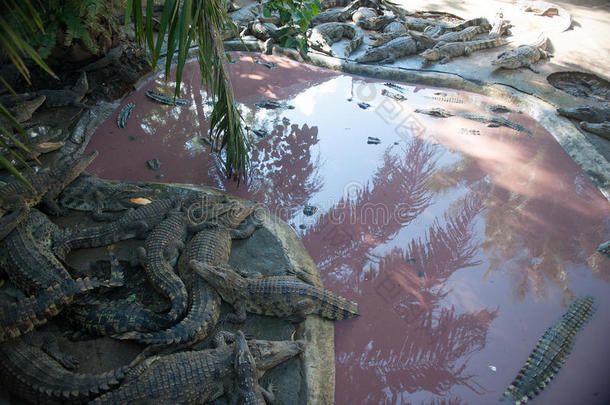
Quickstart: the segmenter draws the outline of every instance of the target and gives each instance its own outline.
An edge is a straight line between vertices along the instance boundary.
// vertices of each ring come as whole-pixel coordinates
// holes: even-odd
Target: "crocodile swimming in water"
[[[262,277],[258,275],[251,277],[243,277],[227,265],[211,266],[207,264],[193,260],[190,264],[193,270],[213,286],[225,301],[233,306],[236,312],[228,319],[238,322],[244,322],[247,312],[290,319],[296,322],[303,321],[308,314],[316,314],[331,320],[340,320],[359,316],[358,305],[319,287],[309,284],[294,276],[280,276]]]
[[[475,121],[484,123],[489,127],[497,127],[502,126],[510,128],[517,131],[526,133],[528,136],[532,137],[532,132],[528,129],[503,117],[491,116],[465,112],[453,112],[440,108],[432,108],[430,109],[416,109],[415,112],[425,114],[439,118],[446,118],[454,116],[460,117]]]
[[[589,296],[579,298],[571,304],[567,311],[557,323],[547,330],[539,340],[535,348],[513,382],[503,395],[513,400],[516,405],[521,405],[540,393],[551,381],[561,368],[574,344],[574,338],[579,331],[590,318],[594,312],[594,298]]]

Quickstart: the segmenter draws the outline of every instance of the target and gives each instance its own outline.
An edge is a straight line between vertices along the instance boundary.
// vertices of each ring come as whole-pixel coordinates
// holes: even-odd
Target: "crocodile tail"
[[[24,300],[8,305],[0,310],[0,342],[17,337],[32,330],[37,326],[46,323],[48,319],[58,314],[64,306],[72,302],[75,295],[93,290],[101,285],[100,281],[94,278],[81,278],[73,280],[74,279],[63,280],[59,283],[48,288],[36,296],[29,297]]]
[[[32,403],[68,403],[85,401],[93,395],[106,391],[115,386],[124,378],[130,368],[124,366],[110,371],[95,375],[91,374],[76,374],[64,368],[52,358],[39,348],[30,345],[19,339],[17,339],[1,346],[0,350],[3,360],[0,365],[0,370],[7,380],[6,388],[17,397]]]
[[[116,335],[112,337],[122,340],[135,340],[141,343],[150,344],[176,344],[199,341],[205,338],[216,325],[219,320],[221,300],[216,291],[208,284],[198,276],[193,276],[192,285],[190,289],[192,298],[187,315],[179,322],[170,328],[156,332],[149,332],[149,333],[134,331]]]
[[[357,303],[348,300],[335,294],[325,290],[323,296],[318,312],[319,315],[325,318],[333,320],[342,320],[352,318],[360,315]]]
[[[533,46],[537,47],[543,50],[546,50],[548,42],[548,39],[545,33],[546,32],[541,32],[538,36],[536,40],[532,45]]]

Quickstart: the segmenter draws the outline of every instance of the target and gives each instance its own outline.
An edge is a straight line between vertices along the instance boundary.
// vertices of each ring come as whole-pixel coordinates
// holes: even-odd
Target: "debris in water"
[[[371,105],[367,103],[363,102],[359,102],[357,105],[361,108],[364,109],[368,109]]]
[[[401,86],[391,83],[387,82],[389,83],[384,83],[384,86],[397,90],[401,92],[403,92],[405,89]]]
[[[495,366],[491,365],[488,366],[488,367],[492,372],[496,372],[497,370],[497,368]]]
[[[367,144],[380,144],[381,142],[382,141],[378,138],[374,137],[368,137],[367,140]]]
[[[311,216],[315,214],[316,211],[317,213],[318,208],[312,205],[305,205],[303,209],[303,214],[307,216]]]
[[[155,171],[160,169],[161,165],[161,163],[159,159],[157,158],[156,158],[146,161],[146,164],[148,168]]]
[[[407,98],[401,94],[387,90],[388,89],[382,89],[381,94],[387,97],[393,98],[394,100],[399,101],[403,101],[407,100]]]

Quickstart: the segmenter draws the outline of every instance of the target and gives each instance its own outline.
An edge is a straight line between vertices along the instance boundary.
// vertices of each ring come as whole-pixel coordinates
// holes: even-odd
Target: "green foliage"
[[[305,1],[301,0],[270,0],[263,5],[263,16],[268,17],[275,12],[280,16],[280,23],[282,26],[286,25],[298,27],[300,33],[294,36],[290,30],[286,30],[284,34],[280,36],[279,40],[280,46],[299,49],[303,53],[307,53],[307,43],[305,34],[311,23],[313,17],[317,15],[321,7],[320,0]]]
[[[41,30],[33,32],[27,28],[28,15],[14,9],[9,13],[11,24],[30,44],[36,48],[38,53],[43,59],[48,57],[56,45],[69,47],[77,40],[81,40],[88,50],[94,54],[98,54],[100,50],[97,43],[91,38],[102,37],[111,38],[118,28],[117,24],[114,18],[109,17],[114,6],[114,1],[98,0],[48,0],[42,2],[42,10],[40,18]],[[56,42],[60,33],[60,44]]]
[[[23,59],[28,56],[52,76],[56,78],[56,76],[30,44],[28,40],[44,31],[42,20],[40,16],[29,0],[22,0],[18,2],[12,0],[0,7],[1,15],[7,15],[8,20],[0,16],[0,50],[13,63],[24,78],[29,82],[30,73]],[[22,159],[16,148],[22,151],[29,152],[28,148],[14,135],[13,130],[23,134],[25,133],[22,127],[4,106],[0,103],[0,113],[9,123],[8,129],[0,124],[0,145],[10,153],[14,158],[22,163],[27,169],[32,170]],[[15,177],[30,187],[29,182],[13,165],[6,157],[0,155],[0,166],[8,170]],[[14,96],[18,97],[8,83],[0,76],[0,81]],[[15,27],[20,20],[21,23],[16,30]],[[10,9],[10,13],[4,13]],[[17,20],[13,19],[16,15]]]

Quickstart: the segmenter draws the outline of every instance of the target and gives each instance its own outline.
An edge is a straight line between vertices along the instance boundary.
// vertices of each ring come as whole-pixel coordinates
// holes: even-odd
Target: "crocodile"
[[[580,127],[584,130],[595,134],[610,140],[610,121],[599,123],[583,122],[580,123]]]
[[[82,211],[91,211],[94,219],[99,220],[106,220],[111,217],[103,211],[122,211],[144,205],[151,202],[149,198],[153,193],[151,191],[133,184],[122,182],[114,183],[103,180],[96,176],[87,174],[82,174],[61,192],[58,198],[58,202],[61,208]]]
[[[558,113],[569,118],[571,118],[592,123],[601,123],[606,121],[610,121],[610,104],[607,103],[600,106],[584,105],[571,108],[557,108]]]
[[[570,13],[569,13],[563,8],[556,4],[551,3],[543,1],[527,1],[522,4],[522,8],[524,12],[533,12],[537,16],[551,17],[558,16],[561,21],[561,25],[559,27],[560,32],[566,31],[571,28],[572,24],[572,18]]]
[[[309,314],[317,314],[327,319],[338,320],[359,316],[358,305],[319,287],[307,283],[294,276],[250,277],[243,277],[227,265],[211,266],[193,259],[190,263],[191,268],[213,286],[225,301],[235,308],[236,313],[231,315],[228,319],[239,323],[245,321],[247,312],[290,319],[296,322],[300,322]]]
[[[3,343],[0,347],[0,372],[3,377],[3,386],[15,396],[29,403],[43,404],[76,403],[82,403],[92,396],[106,391],[118,385],[130,368],[126,366],[98,374],[81,374],[74,372],[78,362],[57,350],[56,340],[49,334],[32,334]]]
[[[502,10],[499,10],[496,14],[492,23],[491,28],[489,35],[490,38],[494,38],[511,35],[510,29],[512,26],[509,21],[504,19],[504,16]]]
[[[430,115],[439,118],[446,118],[454,116],[460,117],[471,120],[484,123],[489,127],[497,127],[502,126],[510,128],[517,131],[526,133],[530,137],[532,137],[532,132],[528,129],[503,117],[482,115],[474,113],[462,112],[453,112],[440,108],[433,108],[429,109],[416,109],[415,112]]]
[[[83,71],[74,86],[65,88],[60,90],[40,90],[35,93],[40,96],[45,96],[46,99],[44,105],[46,107],[57,107],[72,106],[84,108],[88,108],[89,107],[81,102],[85,96],[89,89],[86,73]]]
[[[610,257],[610,240],[603,242],[598,246],[597,251],[601,254],[606,255],[604,256]]]
[[[235,373],[235,357],[241,355],[242,345],[226,344],[213,349],[186,351],[165,355],[155,355],[144,360],[135,366],[118,389],[109,392],[93,400],[91,405],[138,403],[155,403],[190,404],[211,402],[224,394],[231,395]],[[249,340],[248,345],[256,363],[256,367],[261,373],[301,353],[304,349],[304,343],[300,341],[271,341]]]
[[[160,93],[154,92],[150,90],[146,90],[145,95],[150,99],[158,103],[166,105],[179,106],[185,106],[191,104],[186,100],[175,97],[170,97]]]
[[[275,401],[273,394],[259,385],[259,374],[254,357],[249,348],[245,337],[242,331],[238,331],[235,338],[234,347],[234,366],[236,377],[234,397],[237,403],[245,405],[262,405],[271,404]]]
[[[434,48],[426,50],[419,55],[427,61],[427,62],[438,61],[443,64],[449,62],[452,58],[460,56],[468,56],[473,52],[479,50],[493,48],[505,45],[507,42],[501,38],[494,38],[492,39],[488,39],[462,42],[440,43],[436,46]]]
[[[247,23],[247,28],[242,31],[241,36],[243,36],[249,33],[258,39],[264,42],[264,54],[271,54],[273,43],[277,41],[282,35],[293,35],[298,32],[296,27],[290,26],[286,26],[279,28],[273,23],[260,21],[260,19],[256,19]]]
[[[50,221],[48,217],[36,209],[31,209],[22,222],[5,238],[0,243],[0,248],[3,252],[4,262],[3,267],[8,269],[7,274],[13,284],[28,295],[34,295],[38,292],[63,281],[71,279],[70,275],[64,266],[52,253],[51,246],[53,242],[61,233],[59,227]]]
[[[361,63],[369,63],[373,62],[386,63],[392,63],[397,59],[414,54],[417,52],[418,45],[416,41],[413,37],[408,35],[396,38],[380,46],[367,49],[363,55],[356,58],[354,62]]]
[[[571,304],[567,311],[557,323],[547,330],[539,340],[535,348],[513,382],[509,386],[503,395],[513,401],[517,405],[523,404],[536,395],[550,383],[565,361],[574,344],[574,338],[578,332],[594,313],[594,298],[589,296],[579,298]]]
[[[373,9],[368,7],[360,7],[355,11],[351,17],[352,22],[356,24],[360,21],[376,17],[378,16],[377,12]]]
[[[484,33],[489,32],[490,26],[479,25],[477,26],[471,26],[467,27],[460,31],[450,31],[434,38],[438,43],[443,42],[447,43],[450,42],[469,41],[473,39],[476,35]]]
[[[547,45],[547,39],[545,35],[541,34],[535,43],[528,45],[522,45],[514,49],[500,53],[495,60],[492,61],[491,64],[500,68],[509,69],[518,69],[522,67],[527,67],[535,73],[540,73],[533,65],[537,62],[541,59],[547,59],[553,56],[545,50]]]
[[[144,247],[139,247],[137,251],[141,264],[144,268],[148,279],[152,284],[154,288],[170,300],[171,307],[167,315],[170,320],[176,320],[186,311],[188,303],[188,296],[185,285],[181,279],[174,271],[172,263],[178,255],[178,251],[182,250],[187,236],[188,215],[178,208],[170,211],[165,219],[154,228],[146,239]]]
[[[178,323],[167,329],[152,333],[131,332],[115,336],[116,338],[137,340],[142,343],[163,344],[198,341],[205,337],[218,320],[220,311],[221,300],[215,290],[189,268],[189,262],[195,259],[212,265],[228,263],[231,249],[232,239],[244,239],[250,237],[258,226],[257,222],[251,223],[241,228],[237,227],[258,208],[258,204],[252,203],[245,204],[234,201],[228,201],[221,204],[227,206],[218,209],[218,215],[204,229],[197,232],[188,243],[178,261],[178,269],[181,277],[187,281],[189,293],[189,307],[186,316]]]
[[[122,129],[126,127],[126,123],[129,116],[131,114],[131,110],[135,107],[135,103],[128,103],[120,112],[117,117],[117,126]]]
[[[449,32],[458,32],[462,31],[467,28],[476,26],[480,26],[484,27],[488,32],[491,28],[491,25],[487,19],[482,17],[480,17],[460,22],[460,23],[454,25],[438,24],[430,26],[423,30],[423,32],[429,35],[435,36],[439,36]]]
[[[64,280],[39,292],[36,296],[32,296],[0,307],[0,343],[29,332],[39,325],[46,323],[49,318],[56,315],[67,305],[71,303],[76,295],[85,293],[93,290],[103,285],[98,279],[84,277],[86,278],[70,279]]]
[[[130,46],[127,44],[122,44],[111,49],[101,58],[93,62],[88,64],[80,69],[80,70],[85,72],[97,70],[104,68],[119,61],[119,60],[125,51]]]
[[[172,208],[181,202],[179,198],[170,198],[166,199],[156,200],[146,205],[141,206],[135,209],[131,208],[124,214],[116,220],[107,224],[83,229],[76,229],[56,241],[54,247],[54,254],[63,261],[72,249],[97,247],[109,245],[120,241],[137,237],[141,238],[163,220]]]
[[[36,97],[28,100],[19,100],[17,104],[13,106],[7,108],[8,111],[18,123],[22,123],[30,119],[35,111],[45,102],[46,98],[43,94]],[[12,126],[11,121],[1,113],[0,118],[0,126],[7,128],[11,128]],[[8,105],[2,104],[6,107]]]
[[[358,0],[354,1],[344,0],[332,0],[325,2],[321,2],[322,10],[317,15],[313,17],[312,22],[314,26],[324,23],[335,22],[344,22],[350,20],[359,8],[364,7],[376,8],[378,4],[373,0]],[[343,7],[339,9],[335,7]]]
[[[281,103],[277,101],[268,99],[262,101],[256,102],[254,103],[256,107],[267,109],[294,109],[295,107],[291,105],[285,103]]]
[[[33,187],[28,187],[17,179],[0,187],[0,213],[5,214],[12,210],[12,214],[0,218],[0,239],[4,238],[26,215],[30,208],[42,202],[49,212],[59,214],[64,213],[54,200],[68,184],[74,180],[97,156],[99,152],[95,151],[83,157],[75,159],[69,159],[52,167],[48,170],[34,174],[25,174],[26,178]]]
[[[375,47],[381,45],[407,33],[407,28],[404,24],[399,21],[393,21],[384,27],[382,34],[374,34],[369,36],[373,41],[371,45]]]
[[[344,56],[347,57],[362,44],[363,38],[362,30],[356,26],[348,23],[332,22],[318,25],[311,30],[308,35],[308,41],[311,48],[330,55],[334,55],[331,45],[344,37],[345,37],[351,40],[345,49]]]
[[[377,16],[360,20],[357,24],[360,27],[367,30],[378,31],[382,31],[385,27],[391,23],[396,21],[396,17],[392,15],[380,15],[382,16]]]

